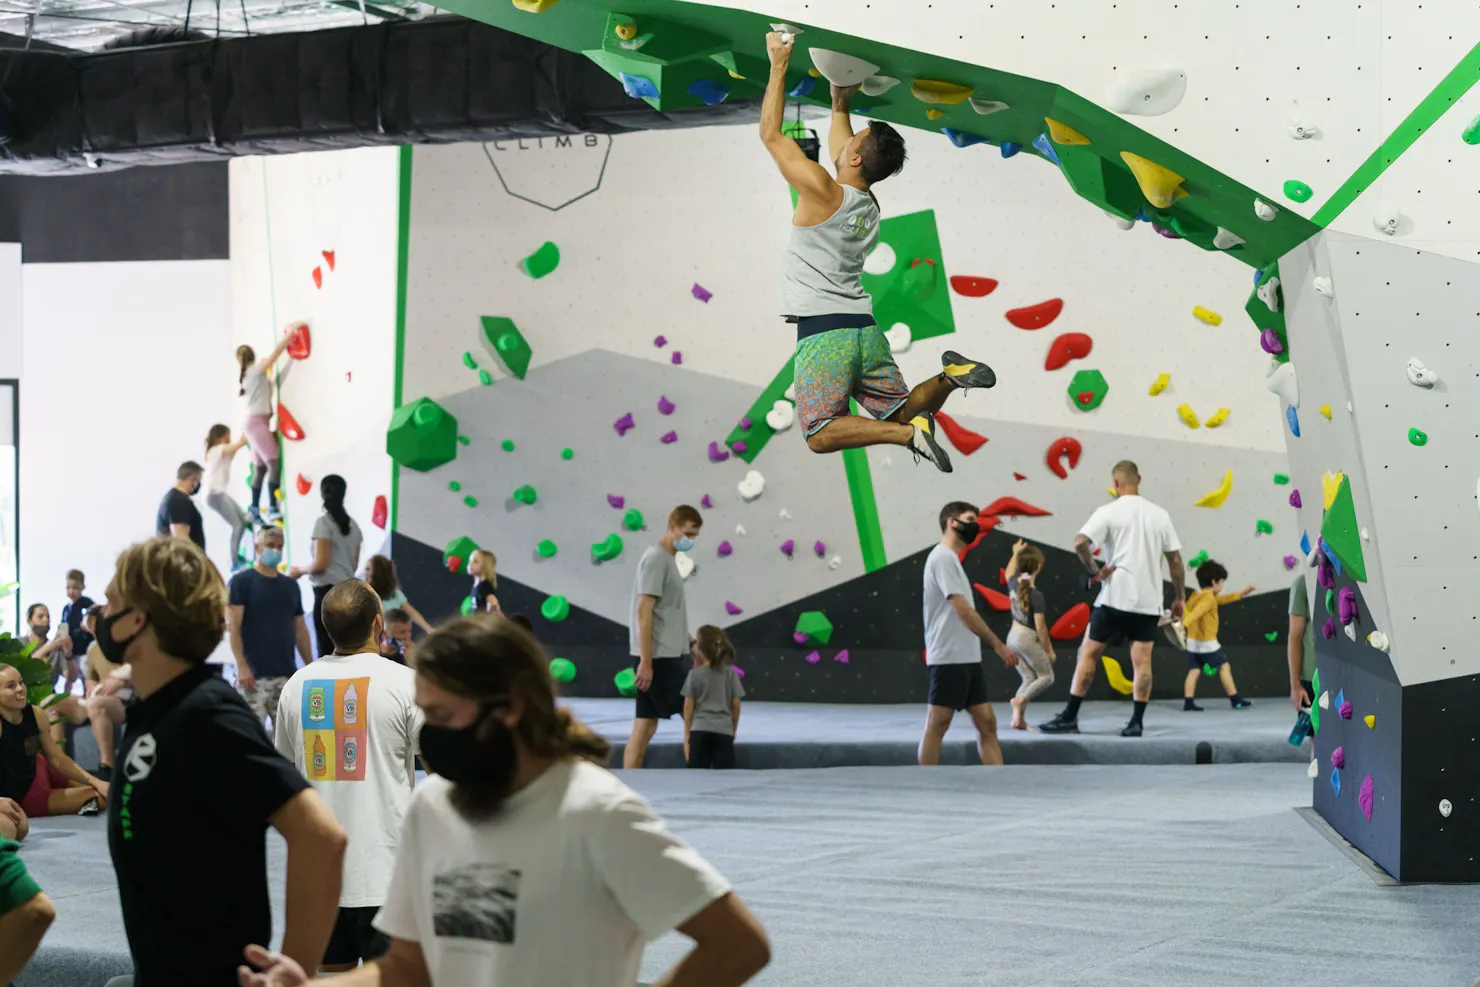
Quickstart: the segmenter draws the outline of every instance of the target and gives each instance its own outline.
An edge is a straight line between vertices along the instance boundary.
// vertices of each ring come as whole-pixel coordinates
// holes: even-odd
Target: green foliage
[[[55,694],[50,661],[30,657],[36,645],[13,637],[8,633],[0,633],[0,665],[9,665],[18,669],[27,688],[29,701],[36,706],[57,701],[61,698]]]

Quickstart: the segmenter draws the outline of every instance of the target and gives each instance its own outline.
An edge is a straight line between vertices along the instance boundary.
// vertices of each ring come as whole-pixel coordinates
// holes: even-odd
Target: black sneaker
[[[1252,702],[1246,699],[1241,699],[1236,702],[1231,703],[1233,709],[1242,709],[1252,707]]]
[[[1123,737],[1141,737],[1143,734],[1143,727],[1141,723],[1137,722],[1131,722],[1119,733]]]
[[[1038,732],[1052,734],[1075,734],[1079,733],[1077,718],[1066,719],[1061,713],[1048,721],[1037,726]]]
[[[923,458],[935,465],[941,472],[948,473],[952,472],[953,468],[948,455],[935,438],[935,417],[932,413],[914,417],[910,423],[914,431],[908,447],[915,455],[916,462]]]
[[[111,783],[113,779],[113,765],[101,764],[91,773],[97,778],[102,781]]]
[[[77,810],[76,815],[81,816],[97,816],[100,812],[100,805],[98,797],[92,797]]]
[[[946,377],[962,389],[979,388],[992,388],[996,382],[995,372],[986,364],[971,360],[953,351],[945,351],[941,356],[943,371]]]
[[[1205,707],[1200,706],[1191,700],[1186,700],[1184,703],[1184,711],[1204,711]]]

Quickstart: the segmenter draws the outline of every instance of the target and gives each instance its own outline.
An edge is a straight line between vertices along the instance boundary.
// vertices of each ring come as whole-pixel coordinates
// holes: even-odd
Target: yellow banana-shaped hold
[[[1207,324],[1215,326],[1220,325],[1223,319],[1219,313],[1201,306],[1194,306],[1192,310],[1194,317]]]
[[[1230,413],[1230,409],[1224,408],[1219,408],[1204,424],[1206,428],[1215,428],[1224,423]]]
[[[1185,179],[1179,174],[1155,162],[1131,152],[1121,152],[1121,157],[1130,169],[1146,199],[1154,206],[1160,209],[1170,208],[1175,201],[1190,194],[1180,185]]]
[[[1228,470],[1218,488],[1204,495],[1195,502],[1195,506],[1211,508],[1220,508],[1231,494],[1233,483],[1233,470]]]
[[[931,108],[927,110],[926,113],[927,119],[934,120],[944,116],[944,112],[940,110]]]
[[[1044,117],[1051,140],[1057,145],[1089,145],[1091,142],[1089,138],[1075,129],[1055,119]]]
[[[1117,660],[1106,655],[1102,655],[1101,659],[1106,673],[1108,685],[1118,693],[1129,695],[1133,690],[1133,682],[1125,677],[1121,665]]]
[[[1332,417],[1331,407],[1330,404],[1323,404],[1318,410],[1321,415],[1329,421]]]
[[[1151,386],[1148,392],[1152,397],[1161,394],[1169,385],[1170,381],[1170,373],[1160,373]]]
[[[1177,411],[1178,415],[1189,428],[1195,429],[1200,427],[1200,423],[1198,418],[1189,405],[1184,403],[1178,406]]]
[[[964,102],[973,92],[972,87],[936,80],[918,78],[913,81],[911,89],[912,93],[918,100],[928,103],[955,105]]]

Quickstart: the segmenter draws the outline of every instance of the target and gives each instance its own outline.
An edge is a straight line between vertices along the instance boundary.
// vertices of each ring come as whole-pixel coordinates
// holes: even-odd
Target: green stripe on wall
[[[409,231],[411,208],[413,149],[409,144],[399,149],[397,287],[393,399],[393,408],[398,408],[403,403],[403,391],[409,259]],[[389,509],[389,530],[394,533],[397,529],[399,481],[400,466],[392,460],[391,491]]]
[[[866,448],[843,450],[842,457],[859,539],[865,572],[872,572],[884,567],[887,561]],[[850,413],[858,415],[858,408],[856,402],[850,402]]]

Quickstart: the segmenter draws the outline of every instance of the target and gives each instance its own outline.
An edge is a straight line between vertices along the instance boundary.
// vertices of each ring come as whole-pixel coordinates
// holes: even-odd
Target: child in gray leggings
[[[245,435],[233,443],[229,428],[223,424],[215,424],[209,430],[205,442],[205,485],[208,505],[220,515],[232,529],[231,544],[232,572],[249,564],[240,559],[240,548],[244,532],[250,524],[249,516],[227,491],[233,458],[247,441]]]
[[[1046,601],[1035,585],[1037,575],[1042,571],[1044,556],[1040,550],[1019,539],[1014,545],[1012,558],[1005,569],[1010,595],[1013,624],[1005,644],[1020,657],[1017,668],[1023,683],[1011,701],[1013,712],[1011,725],[1014,729],[1029,730],[1024,714],[1028,703],[1049,687],[1054,681],[1052,666],[1054,652],[1046,618]]]

